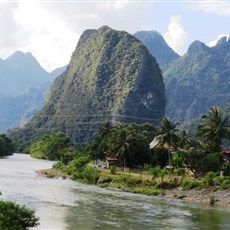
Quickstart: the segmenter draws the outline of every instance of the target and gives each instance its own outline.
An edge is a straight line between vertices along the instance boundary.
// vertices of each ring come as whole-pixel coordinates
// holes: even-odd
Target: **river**
[[[0,191],[2,192],[1,199],[14,201],[27,206],[36,210],[36,214],[40,219],[40,225],[33,230],[53,230],[137,230],[141,229],[146,230],[168,229],[173,230],[183,229],[195,230],[199,229],[216,230],[229,229],[230,223],[230,209],[224,209],[185,202],[180,200],[166,199],[122,192],[117,192],[100,188],[92,185],[87,185],[69,180],[57,179],[51,179],[40,177],[36,174],[36,170],[52,167],[53,162],[33,159],[28,155],[20,154],[15,154],[5,159],[0,159]]]

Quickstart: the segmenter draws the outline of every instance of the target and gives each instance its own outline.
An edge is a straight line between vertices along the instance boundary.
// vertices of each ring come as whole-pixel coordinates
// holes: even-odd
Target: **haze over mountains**
[[[210,48],[200,41],[196,41],[190,45],[187,53],[181,57],[170,48],[159,33],[155,31],[139,31],[132,36],[125,32],[117,31],[105,26],[97,30],[88,30],[83,33],[66,71],[56,79],[51,88],[44,107],[32,120],[27,127],[27,133],[33,129],[40,130],[40,134],[33,134],[40,136],[45,130],[60,129],[70,134],[77,130],[78,136],[85,135],[81,130],[96,130],[99,124],[108,119],[114,122],[138,122],[155,121],[165,115],[184,124],[198,121],[201,114],[206,113],[211,106],[222,106],[229,112],[230,105],[229,101],[230,95],[229,91],[230,81],[230,41],[226,37],[220,39],[216,46]],[[27,111],[30,115],[30,109],[35,108],[35,100],[39,104],[37,108],[41,107],[44,100],[45,92],[33,90],[28,104]],[[138,117],[148,118],[145,120],[138,120]],[[0,59],[0,68],[4,61]],[[163,78],[158,67],[162,70]],[[137,117],[136,120],[129,117]],[[163,82],[165,82],[165,93]],[[104,116],[95,117],[100,114]],[[5,114],[10,113],[5,110]]]
[[[167,68],[168,68],[173,61],[178,59],[180,56],[170,47],[168,45],[165,41],[162,35],[156,31],[139,31],[133,35],[141,41],[142,41],[144,45],[148,48],[149,52],[155,57],[163,73]]]
[[[164,76],[166,87],[167,106],[166,107],[166,115],[179,122],[191,122],[192,119],[197,120],[201,114],[205,114],[211,106],[217,106],[224,107],[224,105],[230,102],[230,40],[226,37],[222,37],[214,47],[209,47],[199,41],[195,41],[189,46],[188,51],[185,55],[177,60],[164,72]]]
[[[58,68],[50,73],[43,69],[38,62],[31,53],[24,53],[20,51],[17,51],[5,60],[0,59],[0,132],[3,132],[20,124],[24,124],[29,119],[39,110],[43,103],[47,93],[50,85],[56,76],[57,76],[65,70],[65,67]]]

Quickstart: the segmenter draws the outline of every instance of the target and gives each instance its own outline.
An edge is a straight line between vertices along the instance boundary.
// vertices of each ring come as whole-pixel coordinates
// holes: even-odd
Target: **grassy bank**
[[[198,179],[194,179],[189,173],[183,173],[176,171],[171,173],[157,169],[154,173],[154,171],[148,171],[140,173],[128,173],[120,171],[114,171],[114,169],[109,170],[101,169],[100,170],[91,164],[81,167],[73,169],[73,166],[66,166],[58,164],[52,169],[38,171],[41,176],[45,176],[51,178],[67,178],[90,184],[95,184],[100,187],[141,194],[153,196],[158,196],[176,199],[183,199],[189,201],[204,203],[212,205],[217,205],[230,208],[230,176],[220,176],[216,173],[209,173]],[[158,170],[158,173],[155,172]]]

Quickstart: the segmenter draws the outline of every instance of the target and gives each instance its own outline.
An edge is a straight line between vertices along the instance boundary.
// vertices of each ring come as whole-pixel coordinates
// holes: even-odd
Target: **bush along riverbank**
[[[188,201],[203,203],[230,208],[230,176],[220,176],[218,173],[210,172],[200,178],[196,178],[183,168],[181,168],[171,171],[158,167],[147,169],[144,171],[137,173],[130,173],[116,170],[113,166],[110,170],[98,168],[92,163],[90,163],[90,158],[85,155],[81,155],[67,165],[60,162],[58,162],[54,165],[53,169],[45,170],[38,172],[40,175],[52,178],[62,177],[63,179],[68,178],[90,184],[94,184],[100,187],[115,190],[135,193],[153,196],[159,196],[167,198],[180,199]]]

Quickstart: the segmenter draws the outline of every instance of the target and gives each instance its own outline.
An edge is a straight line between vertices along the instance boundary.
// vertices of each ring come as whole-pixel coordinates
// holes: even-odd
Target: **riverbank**
[[[230,208],[230,189],[221,190],[217,186],[213,187],[205,188],[195,188],[186,190],[181,187],[166,189],[157,189],[153,188],[152,184],[149,180],[145,187],[141,182],[134,181],[128,185],[123,185],[125,184],[117,178],[122,175],[125,175],[124,178],[129,177],[129,174],[125,174],[119,173],[115,175],[105,171],[103,172],[99,180],[101,181],[96,185],[104,188],[111,189],[122,191],[131,192],[147,195],[152,195],[159,196],[165,198],[175,199],[179,199],[191,202],[209,204],[207,205],[212,205],[225,208]],[[35,172],[40,176],[44,176],[50,178],[61,178],[66,179],[67,177],[72,180],[71,176],[64,173],[59,170],[55,169],[48,169],[44,170],[39,170]],[[134,186],[135,182],[137,184]],[[133,178],[133,176],[130,177]]]
[[[198,189],[196,188],[189,190],[183,190],[181,187],[173,189],[165,190],[165,195],[164,193],[163,197],[175,199],[181,199],[192,202],[209,204],[214,201],[213,205],[226,208],[230,208],[230,189],[224,190],[209,188]]]

